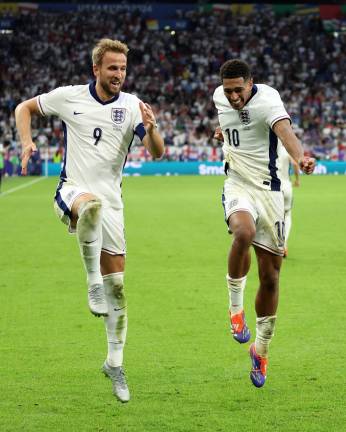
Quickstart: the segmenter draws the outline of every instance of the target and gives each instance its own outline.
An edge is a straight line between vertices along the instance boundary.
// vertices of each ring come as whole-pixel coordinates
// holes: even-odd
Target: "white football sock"
[[[123,352],[126,339],[127,329],[127,304],[124,292],[123,280],[124,278],[124,273],[120,272],[118,273],[114,273],[103,276],[103,281],[106,299],[108,304],[108,316],[104,318],[104,321],[107,335],[108,349],[107,361],[110,366],[115,367],[121,366],[123,362]]]
[[[268,351],[269,345],[274,334],[275,322],[277,318],[275,314],[274,316],[270,316],[260,317],[256,319],[256,332],[255,347],[257,354],[263,357],[268,357]]]
[[[230,277],[229,275],[226,275],[227,284],[229,292],[229,308],[232,315],[239,313],[243,310],[243,299],[247,276],[245,275],[244,277],[235,279]]]
[[[100,261],[102,238],[102,228],[101,205],[101,201],[97,199],[83,203],[79,206],[78,213],[79,217],[78,219],[76,232],[82,258],[87,274],[88,285],[90,286],[97,283],[102,285],[102,277],[100,269]]]

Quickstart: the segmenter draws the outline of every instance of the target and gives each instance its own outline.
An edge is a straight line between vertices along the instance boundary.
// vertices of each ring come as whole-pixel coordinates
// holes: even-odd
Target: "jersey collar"
[[[93,82],[89,84],[89,89],[90,93],[94,99],[98,102],[103,105],[106,105],[114,102],[119,98],[120,92],[112,98],[111,99],[106,101],[102,101],[98,96],[96,90],[96,81],[93,81]]]
[[[247,101],[244,106],[245,107],[254,96],[257,92],[258,90],[258,88],[255,83],[252,88],[251,94],[249,99]]]

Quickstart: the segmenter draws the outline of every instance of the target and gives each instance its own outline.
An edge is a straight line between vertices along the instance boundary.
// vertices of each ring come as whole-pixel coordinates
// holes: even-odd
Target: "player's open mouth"
[[[238,100],[240,101],[235,101],[237,102],[233,101],[232,100],[231,105],[235,107],[240,107],[242,104],[242,100]]]

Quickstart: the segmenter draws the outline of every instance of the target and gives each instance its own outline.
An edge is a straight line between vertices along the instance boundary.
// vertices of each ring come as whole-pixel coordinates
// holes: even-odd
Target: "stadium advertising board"
[[[125,165],[124,172],[124,176],[160,175],[224,175],[223,165],[222,162],[129,162]],[[316,175],[346,175],[346,162],[318,161],[314,173]],[[61,165],[56,163],[48,163],[48,175],[59,175],[61,169]]]

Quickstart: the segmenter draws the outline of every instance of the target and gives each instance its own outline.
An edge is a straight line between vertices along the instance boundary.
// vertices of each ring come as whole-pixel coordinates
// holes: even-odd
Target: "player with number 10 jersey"
[[[272,129],[275,123],[283,119],[290,119],[278,92],[266,84],[254,84],[252,89],[250,98],[242,110],[233,109],[226,97],[222,85],[215,90],[213,99],[218,112],[219,122],[225,138],[223,147],[224,157],[230,171],[230,175],[234,174],[238,175],[245,181],[261,189],[280,191],[281,180],[278,176],[277,169],[277,151],[278,139]]]
[[[258,264],[259,286],[255,301],[256,317],[256,338],[250,349],[252,368],[250,374],[251,381],[257,387],[262,387],[266,382],[269,344],[274,334],[278,301],[280,268],[284,251],[285,227],[283,194],[281,190],[281,181],[277,166],[279,140],[294,160],[301,165],[305,172],[310,174],[314,166],[314,160],[304,160],[303,149],[292,129],[290,119],[276,90],[264,84],[254,84],[250,66],[241,59],[227,60],[221,67],[220,72],[222,84],[215,90],[213,99],[218,112],[219,126],[215,132],[215,138],[223,142],[226,178],[222,198],[222,203],[229,232],[233,234],[233,239],[228,256],[228,272],[226,278],[229,295],[229,310],[231,330],[235,340],[241,344],[250,341],[251,334],[246,322],[243,297],[248,273],[251,263],[250,245],[254,246]]]

